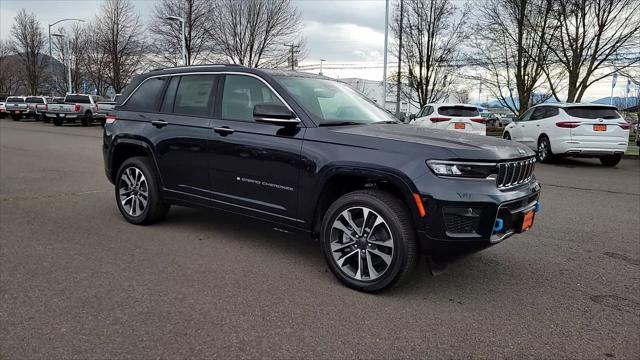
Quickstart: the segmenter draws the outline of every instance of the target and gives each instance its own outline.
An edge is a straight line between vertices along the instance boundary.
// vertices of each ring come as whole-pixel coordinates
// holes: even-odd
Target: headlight
[[[498,169],[496,163],[483,163],[465,162],[430,160],[426,162],[428,166],[437,176],[484,179],[491,178],[497,174]]]

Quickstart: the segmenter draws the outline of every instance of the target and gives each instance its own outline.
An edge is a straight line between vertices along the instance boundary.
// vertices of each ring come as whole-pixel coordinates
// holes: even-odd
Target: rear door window
[[[620,118],[620,115],[615,108],[611,107],[587,106],[580,107],[569,107],[564,109],[567,114],[573,117],[581,118],[586,119],[596,119],[600,118],[605,119],[616,119]]]
[[[173,113],[190,116],[212,117],[213,112],[215,81],[215,75],[187,75],[181,77],[176,93],[173,108]]]
[[[479,112],[476,107],[460,106],[443,106],[438,108],[438,113],[441,115],[455,117],[470,117],[479,116]]]
[[[124,108],[131,111],[154,112],[158,110],[160,98],[166,82],[166,78],[150,78],[143,82],[127,101]]]

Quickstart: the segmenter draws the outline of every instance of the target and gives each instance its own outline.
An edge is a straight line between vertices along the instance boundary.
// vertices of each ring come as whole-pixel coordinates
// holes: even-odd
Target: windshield
[[[567,114],[573,117],[588,119],[596,119],[600,118],[605,119],[617,119],[621,117],[615,108],[604,107],[594,106],[585,106],[583,107],[568,107],[564,109]]]
[[[317,125],[321,126],[347,124],[369,124],[379,122],[399,122],[393,116],[370,101],[347,85],[334,81],[316,78],[276,76],[276,80],[289,91],[289,92],[312,118]]]
[[[443,106],[438,108],[438,114],[443,115],[454,117],[470,117],[479,116],[479,112],[476,107],[460,106]]]

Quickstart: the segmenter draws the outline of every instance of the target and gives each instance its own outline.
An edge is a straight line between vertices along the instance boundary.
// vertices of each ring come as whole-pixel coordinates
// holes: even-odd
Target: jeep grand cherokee
[[[500,242],[531,227],[538,206],[539,186],[534,176],[534,153],[525,146],[500,139],[402,124],[345,84],[319,76],[295,72],[253,69],[229,65],[207,65],[157,70],[135,78],[126,89],[113,114],[108,116],[104,130],[103,147],[106,175],[114,185],[117,206],[126,220],[134,224],[147,224],[164,218],[171,205],[201,206],[219,209],[271,222],[281,229],[300,230],[320,239],[329,268],[347,286],[364,291],[379,291],[399,282],[409,274],[421,253],[431,256],[444,253],[475,251]]]

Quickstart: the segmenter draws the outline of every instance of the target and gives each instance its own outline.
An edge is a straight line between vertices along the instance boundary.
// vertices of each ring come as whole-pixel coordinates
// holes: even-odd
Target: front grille
[[[518,185],[527,182],[531,179],[535,165],[535,158],[532,158],[523,160],[507,162],[498,164],[498,174],[496,180],[497,188],[506,188]]]

